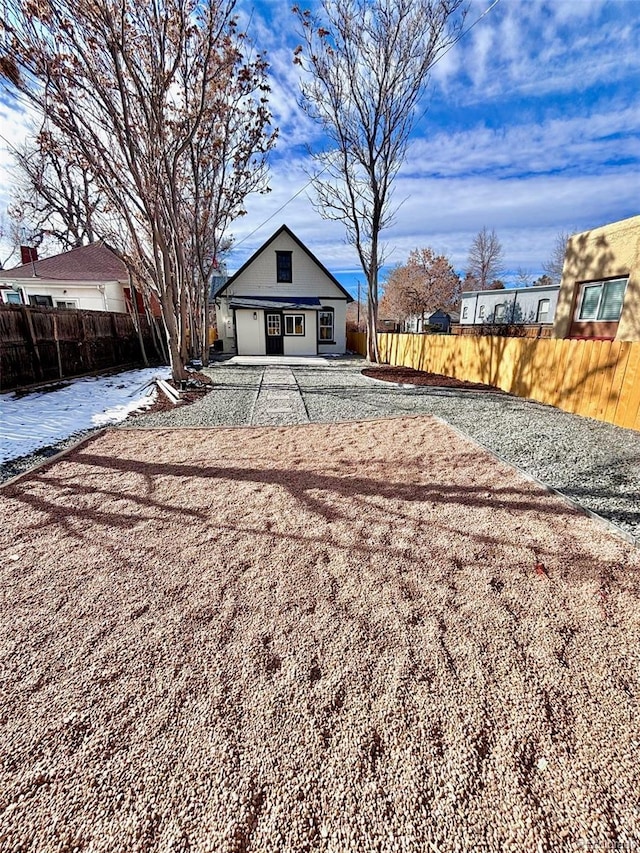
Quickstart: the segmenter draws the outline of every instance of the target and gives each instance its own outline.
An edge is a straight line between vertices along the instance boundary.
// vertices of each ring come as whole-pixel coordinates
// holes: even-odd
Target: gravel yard
[[[291,367],[310,421],[327,422],[420,414],[436,414],[510,462],[615,524],[640,541],[640,433],[563,412],[553,408],[500,393],[426,387],[409,388],[371,379],[360,374],[366,363],[360,358],[332,360],[328,365]],[[250,424],[264,373],[264,366],[229,364],[222,361],[205,371],[213,378],[215,389],[199,402],[167,412],[137,416],[126,425],[158,427],[229,426]],[[47,455],[77,440],[77,436],[45,451],[0,466],[0,479],[5,479],[31,467]]]
[[[204,431],[109,430],[58,462],[3,490],[0,727],[0,849],[15,851],[299,851],[569,851],[637,848],[640,843],[640,780],[638,714],[640,679],[640,553],[437,421],[415,416],[369,423]],[[337,370],[334,415],[354,415]],[[310,371],[305,382],[307,407],[319,402]]]

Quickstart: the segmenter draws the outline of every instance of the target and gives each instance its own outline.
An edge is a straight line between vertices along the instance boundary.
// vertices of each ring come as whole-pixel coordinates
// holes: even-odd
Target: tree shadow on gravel
[[[457,504],[467,507],[507,507],[511,510],[538,511],[544,507],[545,511],[559,516],[574,515],[576,511],[558,502],[551,502],[543,492],[536,494],[532,488],[502,487],[491,487],[486,484],[472,485],[398,483],[358,476],[339,476],[307,470],[244,468],[229,466],[217,468],[194,465],[135,461],[79,452],[74,460],[83,465],[139,474],[152,480],[158,477],[172,477],[234,481],[281,486],[293,496],[330,521],[337,516],[331,505],[312,497],[309,492],[317,490],[340,495],[351,499],[355,496],[378,496],[387,499],[414,502],[431,501]]]

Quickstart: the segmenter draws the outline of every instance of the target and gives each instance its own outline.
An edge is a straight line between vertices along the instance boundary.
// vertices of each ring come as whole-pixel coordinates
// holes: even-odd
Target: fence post
[[[53,332],[57,358],[59,379],[63,379],[63,371],[60,347],[60,344],[58,330],[58,318],[54,312],[53,319]]]
[[[21,306],[21,309],[29,335],[30,342],[35,356],[36,375],[38,379],[44,379],[44,370],[43,372],[41,357],[35,332],[33,325],[30,307],[26,306]]]

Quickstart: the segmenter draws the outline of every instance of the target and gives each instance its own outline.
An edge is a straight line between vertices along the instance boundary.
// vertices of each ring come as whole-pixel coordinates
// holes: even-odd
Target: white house
[[[24,264],[9,270],[0,270],[0,299],[3,303],[20,304],[57,308],[71,308],[126,313],[129,294],[129,282],[127,270],[122,261],[103,243],[98,242],[56,255]]]
[[[354,299],[337,280],[287,226],[283,224],[251,257],[248,261],[217,290],[215,296],[218,336],[223,342],[223,352],[241,355],[276,355],[295,356],[341,354],[346,352],[346,305]]]
[[[469,291],[461,293],[460,325],[506,324],[518,325],[525,324],[552,324],[558,300],[560,285],[543,285],[524,288],[512,288],[492,290]]]

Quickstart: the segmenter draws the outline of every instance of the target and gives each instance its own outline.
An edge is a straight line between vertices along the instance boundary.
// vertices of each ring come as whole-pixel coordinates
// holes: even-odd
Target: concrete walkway
[[[309,422],[308,414],[298,385],[290,366],[267,366],[264,370],[260,386],[251,417],[250,423],[257,426],[274,425],[287,425],[305,423]]]

